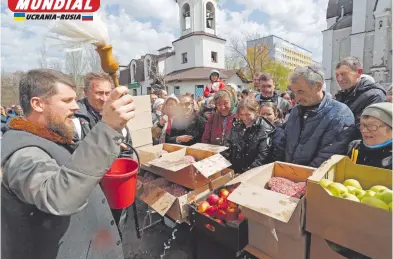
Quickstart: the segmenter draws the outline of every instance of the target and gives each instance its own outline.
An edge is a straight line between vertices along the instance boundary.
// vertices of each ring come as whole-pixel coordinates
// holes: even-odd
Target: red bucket
[[[137,182],[138,170],[139,163],[134,160],[130,158],[117,158],[114,162],[111,167],[102,179],[101,184],[104,192],[109,204],[110,208],[115,209],[122,209],[128,207],[133,204],[135,199]]]

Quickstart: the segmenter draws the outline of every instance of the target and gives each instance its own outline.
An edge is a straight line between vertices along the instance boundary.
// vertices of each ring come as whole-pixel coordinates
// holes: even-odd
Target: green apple
[[[388,206],[390,211],[392,211],[392,206],[393,202],[391,202]]]
[[[346,193],[342,195],[342,198],[349,200],[356,201],[356,202],[360,202],[360,201],[355,195],[347,193]]]
[[[327,188],[328,186],[329,185],[334,182],[328,179],[321,179],[319,182],[319,183],[323,188]]]
[[[337,197],[341,197],[342,194],[347,193],[348,193],[348,191],[347,189],[343,184],[334,182],[335,183],[330,184],[327,188],[333,195]]]
[[[374,196],[374,197],[379,199],[383,201],[387,204],[391,203],[393,199],[392,197],[393,195],[393,191],[392,191],[388,189],[383,190],[385,191],[377,192]]]
[[[350,194],[354,194],[352,193],[356,190],[360,190],[352,186],[346,186],[347,189]]]
[[[355,187],[357,189],[363,189],[359,182],[360,181],[358,181],[354,179],[349,179],[345,180],[343,184],[345,184],[343,185],[347,187],[350,186]]]
[[[356,196],[363,195],[367,192],[366,191],[358,189],[355,188],[352,192],[351,190],[350,193]]]
[[[370,190],[375,192],[377,193],[385,190],[389,188],[386,187],[381,185],[376,185],[372,187],[371,186]]]
[[[356,196],[360,199],[358,200],[361,200],[366,197],[373,197],[375,194],[375,192],[370,190],[368,190],[363,193],[365,194],[360,194]]]
[[[374,197],[366,197],[361,200],[361,203],[378,208],[389,211],[389,206],[384,202]]]

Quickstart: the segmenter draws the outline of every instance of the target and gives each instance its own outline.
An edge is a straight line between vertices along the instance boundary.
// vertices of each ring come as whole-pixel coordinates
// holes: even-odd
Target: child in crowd
[[[204,95],[206,98],[209,97],[214,96],[214,94],[220,90],[225,88],[226,87],[222,80],[220,80],[220,74],[218,70],[212,70],[210,73],[209,78],[211,82],[207,85],[206,86],[204,90]]]

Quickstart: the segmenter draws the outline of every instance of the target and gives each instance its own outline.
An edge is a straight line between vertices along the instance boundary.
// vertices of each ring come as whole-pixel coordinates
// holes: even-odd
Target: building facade
[[[299,66],[306,66],[312,64],[312,53],[309,51],[299,46],[281,38],[274,35],[270,35],[259,39],[252,40],[247,42],[247,52],[249,58],[254,56],[255,57],[265,59],[269,58],[269,59],[277,62],[281,62],[284,66],[292,70]],[[259,56],[254,54],[256,51],[260,52]]]
[[[147,54],[139,59],[133,59],[124,69],[120,71],[120,84],[125,85],[129,85],[130,91],[135,95],[142,95],[149,94],[153,89],[155,85],[165,86],[169,94],[181,95],[187,93],[192,93],[196,98],[203,93],[204,86],[209,83],[209,75],[211,70],[215,69],[220,71],[222,79],[227,83],[235,83],[240,88],[246,88],[248,81],[237,71],[224,69],[225,65],[225,46],[226,40],[217,36],[216,23],[216,13],[217,5],[216,0],[197,0],[193,1],[181,0],[176,0],[179,5],[180,24],[181,34],[180,38],[172,42],[173,47],[167,46],[158,50],[158,54]]]
[[[351,0],[329,0],[326,17],[327,23],[327,29],[323,31],[323,66],[326,71],[326,82],[327,90],[334,95],[340,89],[335,78],[335,68],[340,59],[349,56],[354,56],[360,59],[363,64],[363,73],[373,76],[375,81],[385,86],[391,85],[392,79],[392,0],[356,0],[356,4]]]

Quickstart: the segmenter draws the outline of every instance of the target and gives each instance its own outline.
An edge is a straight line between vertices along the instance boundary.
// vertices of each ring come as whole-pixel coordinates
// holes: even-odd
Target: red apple
[[[238,221],[240,222],[244,220],[245,219],[244,216],[240,210],[240,213],[238,215]]]
[[[216,214],[217,218],[224,220],[226,218],[227,214],[224,210],[218,210]]]
[[[218,209],[221,210],[226,211],[228,207],[228,205],[227,201],[224,201],[220,203],[219,201],[218,205]],[[222,199],[221,197],[220,201]]]
[[[214,219],[215,221],[221,224],[224,224],[223,221],[224,220],[218,219]]]
[[[228,207],[234,208],[238,208],[238,205],[232,202],[228,201]]]
[[[211,207],[207,208],[205,212],[210,216],[211,216],[211,217],[216,215],[217,209],[218,211],[217,207],[213,206],[209,206]]]
[[[203,213],[210,207],[210,204],[206,201],[202,201],[198,206],[198,212]]]
[[[238,209],[236,208],[228,207],[227,212],[226,210],[227,215],[226,220],[229,221],[234,221],[238,219]]]
[[[229,191],[226,189],[221,189],[219,195],[220,197],[226,199],[229,195]]]
[[[208,198],[207,200],[210,205],[212,206],[217,204],[219,200],[219,197],[215,194],[211,194]]]

